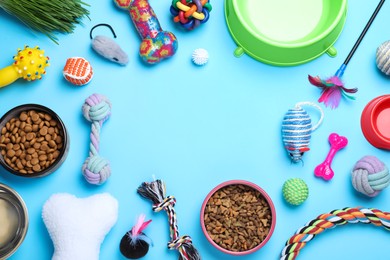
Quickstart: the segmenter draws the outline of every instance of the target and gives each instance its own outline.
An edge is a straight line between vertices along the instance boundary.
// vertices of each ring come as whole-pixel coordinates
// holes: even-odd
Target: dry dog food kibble
[[[204,222],[207,232],[215,243],[227,250],[235,252],[240,252],[249,250],[260,244],[266,237],[270,230],[272,219],[272,214],[269,205],[260,192],[248,186],[239,184],[226,186],[215,192],[210,198],[205,208],[204,217]]]
[[[63,133],[57,121],[52,118],[49,114],[43,112],[31,110],[21,112],[19,117],[11,118],[1,130],[0,144],[1,154],[8,165],[16,171],[25,174],[31,174],[42,171],[54,163],[63,147]]]

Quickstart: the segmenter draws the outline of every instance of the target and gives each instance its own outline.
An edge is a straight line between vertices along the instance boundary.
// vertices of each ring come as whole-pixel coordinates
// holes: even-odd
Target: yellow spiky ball
[[[19,78],[22,78],[28,81],[32,81],[37,79],[41,79],[44,74],[46,73],[45,68],[50,65],[49,62],[49,57],[44,56],[44,51],[37,46],[33,48],[28,47],[30,46],[25,46],[23,50],[19,48],[17,54],[12,58],[16,61],[12,64],[18,74]]]

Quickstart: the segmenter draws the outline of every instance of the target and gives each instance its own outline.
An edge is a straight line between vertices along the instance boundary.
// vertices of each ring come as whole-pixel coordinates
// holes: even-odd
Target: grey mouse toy
[[[91,29],[90,33],[90,37],[92,40],[92,48],[99,54],[105,58],[113,62],[117,63],[121,65],[126,65],[128,62],[128,56],[114,40],[108,37],[99,35],[93,38],[92,36],[92,32],[96,27],[101,26],[105,26],[109,27],[112,32],[114,36],[116,39],[116,35],[114,31],[110,25],[106,24],[97,24]]]

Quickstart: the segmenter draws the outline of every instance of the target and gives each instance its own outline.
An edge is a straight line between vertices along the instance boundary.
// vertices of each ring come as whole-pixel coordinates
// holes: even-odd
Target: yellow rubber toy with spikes
[[[26,45],[23,50],[19,48],[17,54],[13,58],[15,63],[0,70],[0,88],[8,85],[20,78],[22,78],[28,81],[33,81],[42,78],[42,75],[46,73],[45,69],[49,64],[49,58],[44,55],[44,51],[37,46],[35,48],[31,48]]]

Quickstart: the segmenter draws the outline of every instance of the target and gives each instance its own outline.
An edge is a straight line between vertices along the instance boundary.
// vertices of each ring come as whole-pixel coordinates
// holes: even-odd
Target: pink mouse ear
[[[300,150],[298,151],[302,152],[306,152],[310,150],[310,148],[308,147],[303,147],[298,149]]]

